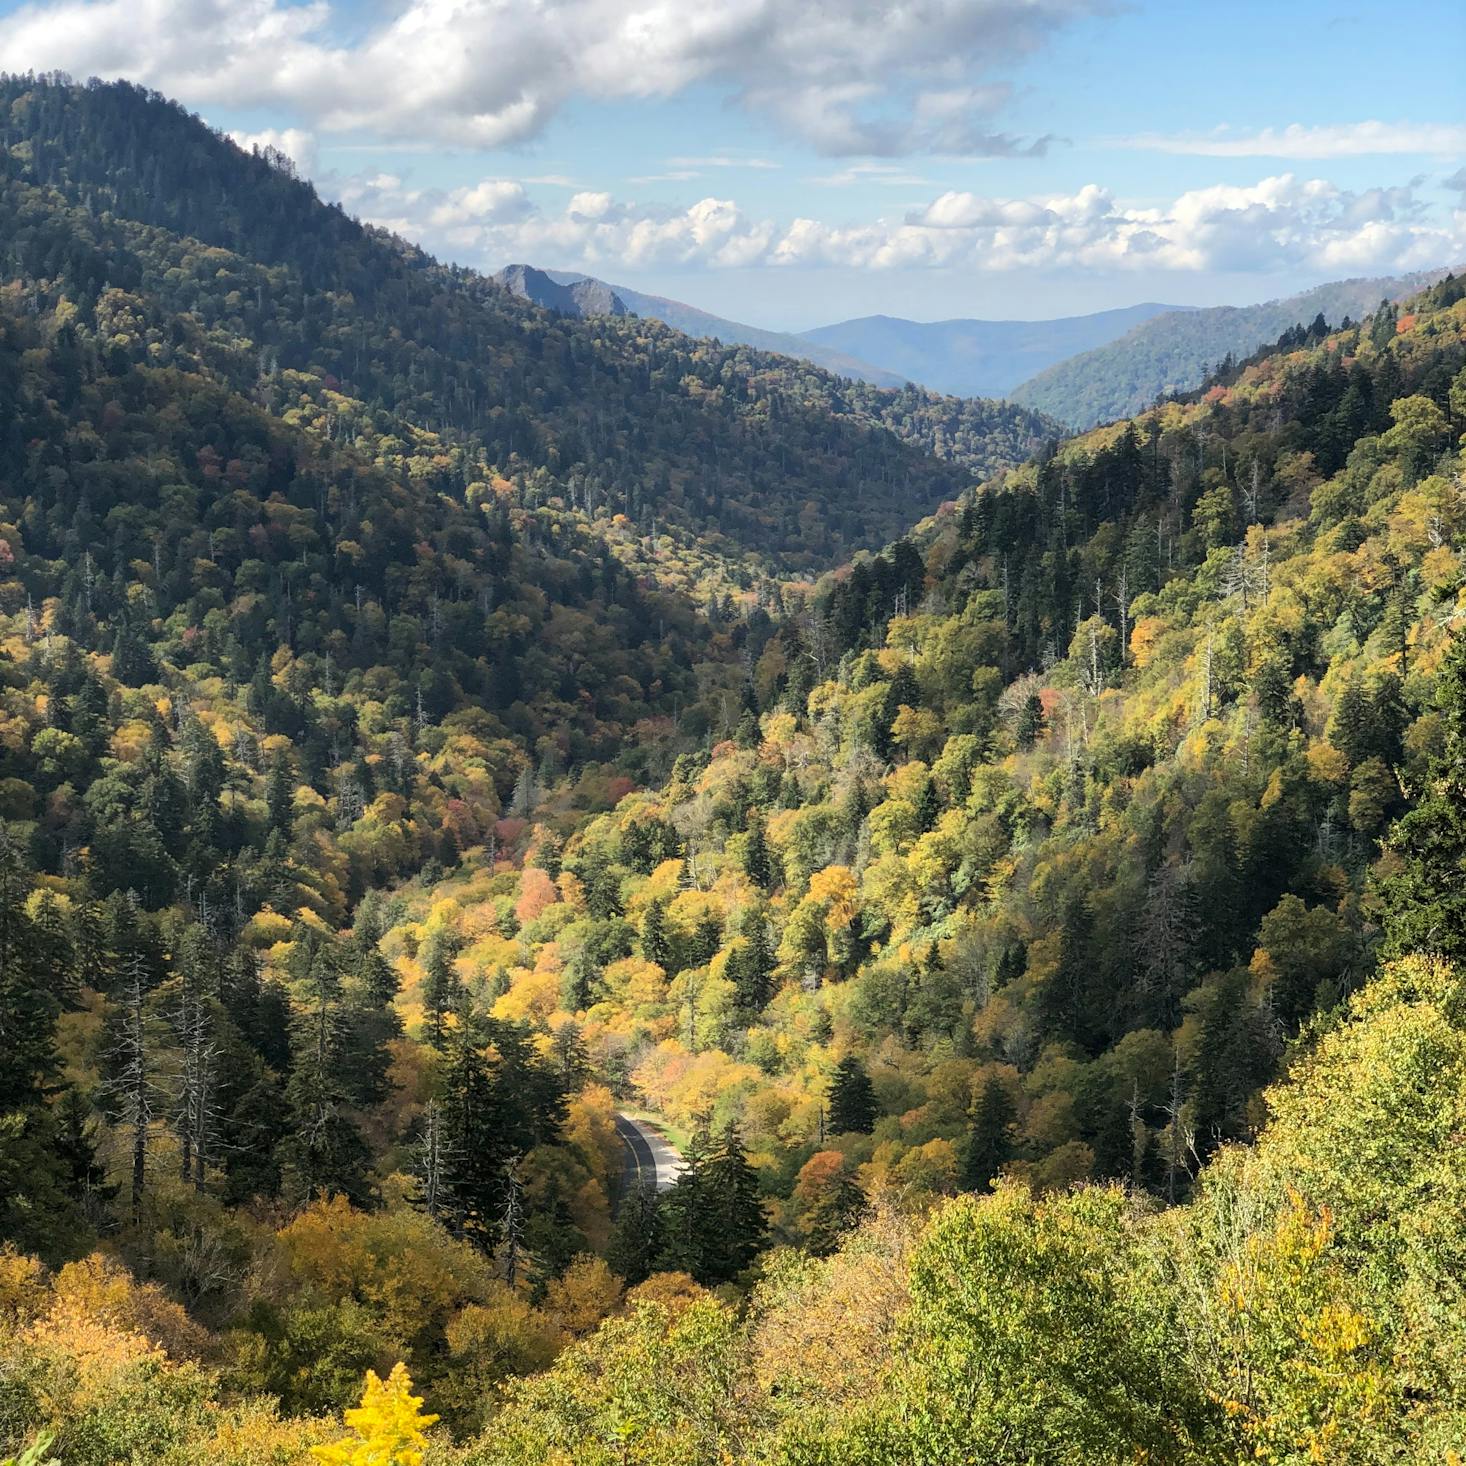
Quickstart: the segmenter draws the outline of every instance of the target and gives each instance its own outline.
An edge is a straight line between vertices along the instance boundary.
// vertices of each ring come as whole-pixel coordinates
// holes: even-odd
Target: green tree
[[[848,1055],[837,1064],[829,1085],[827,1104],[827,1129],[830,1134],[869,1133],[873,1130],[878,1111],[874,1089],[863,1065],[855,1055]]]
[[[1444,726],[1444,743],[1416,807],[1396,822],[1386,842],[1393,859],[1378,883],[1385,914],[1385,952],[1394,956],[1420,952],[1440,957],[1459,967],[1466,965],[1466,636],[1458,636],[1444,661],[1437,682],[1436,695]]]
[[[960,1158],[960,1181],[964,1190],[982,1192],[989,1189],[1015,1152],[1016,1109],[1008,1086],[994,1075],[985,1081],[974,1106]]]

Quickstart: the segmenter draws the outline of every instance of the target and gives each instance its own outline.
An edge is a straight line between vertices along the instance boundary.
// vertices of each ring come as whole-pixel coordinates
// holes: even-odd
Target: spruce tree
[[[862,1064],[852,1055],[840,1060],[832,1077],[828,1094],[827,1128],[830,1134],[872,1133],[877,1115],[877,1107],[873,1086]]]
[[[752,883],[761,891],[769,890],[773,881],[773,858],[768,844],[764,817],[762,811],[755,809],[750,815],[742,859],[744,872]]]
[[[1007,1086],[994,1075],[986,1081],[974,1107],[961,1158],[960,1182],[966,1191],[987,1191],[1014,1153],[1015,1107]]]
[[[757,1176],[735,1131],[730,1128],[710,1157],[705,1171],[705,1186],[711,1209],[712,1230],[704,1280],[709,1286],[732,1281],[752,1264],[767,1239],[768,1223]]]
[[[337,955],[328,942],[309,929],[297,928],[293,961],[299,1006],[291,1037],[292,1067],[285,1091],[292,1129],[283,1149],[297,1199],[340,1193],[356,1204],[366,1204],[372,1191],[367,1173],[369,1151],[350,1109],[353,1062]]]
[[[1019,748],[1026,751],[1032,748],[1045,731],[1046,725],[1046,717],[1041,698],[1037,693],[1033,693],[1025,701],[1021,710],[1016,730],[1016,740]]]
[[[622,1200],[606,1255],[607,1264],[630,1287],[645,1280],[654,1269],[663,1245],[663,1228],[659,1197],[653,1185],[643,1182],[634,1187]]]
[[[1443,663],[1437,682],[1437,701],[1444,724],[1444,743],[1416,807],[1396,822],[1386,843],[1398,863],[1379,883],[1385,914],[1385,953],[1393,957],[1417,951],[1441,958],[1466,972],[1466,634],[1459,635]]]

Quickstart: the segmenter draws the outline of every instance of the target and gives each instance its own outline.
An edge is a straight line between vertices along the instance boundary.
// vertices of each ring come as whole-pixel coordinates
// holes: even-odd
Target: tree
[[[440,1051],[444,1046],[447,1015],[459,1006],[462,986],[454,964],[456,943],[450,934],[439,932],[431,939],[424,962],[425,972],[423,999],[428,1018],[428,1041]]]
[[[855,1055],[848,1055],[837,1064],[830,1082],[827,1104],[827,1129],[830,1134],[860,1133],[869,1134],[873,1130],[878,1111],[873,1087],[864,1067]]]
[[[960,1182],[965,1191],[986,1192],[998,1177],[1003,1167],[1015,1155],[1014,1135],[1016,1111],[1009,1087],[994,1074],[985,1081],[974,1106],[961,1156]]]
[[[403,1363],[397,1363],[384,1383],[373,1370],[367,1372],[361,1405],[345,1413],[345,1424],[357,1437],[332,1445],[311,1447],[311,1454],[325,1466],[421,1466],[428,1430],[440,1417],[422,1412],[423,1398],[412,1395],[412,1382]]]
[[[1385,951],[1389,956],[1420,952],[1439,957],[1461,968],[1466,962],[1466,779],[1466,635],[1456,637],[1437,678],[1436,695],[1444,726],[1444,742],[1440,757],[1432,765],[1426,788],[1415,808],[1395,822],[1386,844],[1397,863],[1380,878],[1379,889],[1385,913]]]
[[[672,976],[681,969],[677,966],[667,920],[667,901],[654,899],[647,907],[643,916],[640,935],[642,952],[647,959],[661,967],[668,976]]]
[[[1025,751],[1031,749],[1046,731],[1047,722],[1041,697],[1035,691],[1026,698],[1020,712],[1015,735],[1018,747]]]
[[[292,959],[300,1001],[292,1031],[292,1067],[285,1091],[292,1127],[283,1147],[296,1194],[302,1199],[340,1193],[360,1205],[370,1200],[369,1150],[350,1109],[352,1057],[343,1007],[341,976],[333,946],[315,931],[303,925],[297,929]]]
[[[663,1228],[659,1199],[655,1187],[643,1181],[636,1185],[622,1200],[606,1255],[610,1267],[629,1287],[643,1282],[653,1271],[663,1244]]]
[[[751,882],[761,891],[769,890],[773,882],[774,871],[773,860],[768,844],[765,820],[761,810],[755,809],[750,816],[743,849],[742,860],[743,869]]]

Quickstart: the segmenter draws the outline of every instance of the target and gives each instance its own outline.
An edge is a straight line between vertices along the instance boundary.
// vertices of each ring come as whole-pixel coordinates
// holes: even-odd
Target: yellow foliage
[[[328,1466],[420,1466],[426,1441],[426,1431],[439,1417],[421,1412],[422,1398],[411,1394],[411,1381],[403,1364],[399,1362],[385,1383],[372,1371],[368,1371],[361,1405],[345,1414],[346,1427],[356,1432],[357,1439],[311,1448],[312,1455]]]

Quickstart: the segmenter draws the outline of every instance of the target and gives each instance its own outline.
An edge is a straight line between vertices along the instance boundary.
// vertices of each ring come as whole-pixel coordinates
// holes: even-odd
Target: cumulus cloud
[[[230,132],[229,137],[244,150],[263,151],[273,149],[289,157],[302,174],[309,175],[315,172],[317,157],[316,139],[312,133],[296,128],[279,129],[268,128],[257,132]]]
[[[1143,134],[1119,140],[1123,145],[1144,150],[1186,155],[1221,157],[1270,157],[1303,160],[1398,154],[1409,155],[1456,156],[1466,152],[1466,126],[1446,124],[1387,123],[1373,120],[1348,124],[1313,126],[1297,124],[1239,135],[1226,129],[1200,135]]]
[[[1307,268],[1333,273],[1420,268],[1458,257],[1466,248],[1466,211],[1444,218],[1406,187],[1347,191],[1326,180],[1280,174],[1247,186],[1219,185],[1185,192],[1161,208],[1128,206],[1096,184],[1046,198],[1002,198],[951,190],[903,216],[836,226],[805,217],[783,222],[752,216],[728,198],[707,197],[683,209],[624,202],[605,192],[576,194],[563,209],[547,212],[533,203],[518,184],[492,180],[450,193],[409,190],[389,175],[351,182],[342,194],[348,208],[470,262],[492,267],[514,258],[600,273],[654,268],[833,267],[867,270],[924,268],[992,272],[1032,270],[1279,272]]]
[[[866,0],[857,5],[793,4],[786,0],[728,0],[697,6],[662,0],[389,0],[367,27],[339,25],[346,0],[33,0],[8,16],[0,40],[0,70],[66,70],[78,75],[128,76],[199,106],[282,106],[325,133],[355,132],[489,148],[529,139],[571,98],[668,97],[696,84],[718,86],[742,105],[831,154],[895,155],[918,151],[1011,156],[1042,150],[1048,140],[1018,140],[991,125],[1009,95],[1001,80],[983,80],[1037,49],[1073,19],[1109,9],[1109,0]]]

